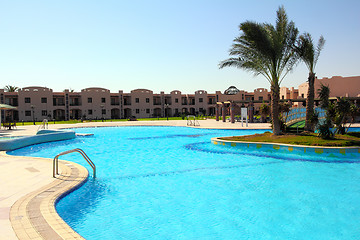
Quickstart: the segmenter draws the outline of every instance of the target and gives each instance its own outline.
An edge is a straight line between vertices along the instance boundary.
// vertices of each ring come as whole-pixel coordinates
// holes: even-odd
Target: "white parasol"
[[[4,104],[0,104],[0,125],[1,127],[1,118],[2,120],[1,113],[2,111],[1,110],[17,109],[16,108],[16,107],[10,105]]]

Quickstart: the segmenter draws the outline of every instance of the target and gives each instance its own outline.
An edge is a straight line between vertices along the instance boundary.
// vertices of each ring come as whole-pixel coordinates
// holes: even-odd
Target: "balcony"
[[[70,106],[81,106],[81,102],[79,98],[70,98]]]
[[[208,100],[208,104],[215,104],[216,103],[215,98],[209,98]]]
[[[109,103],[113,106],[117,106],[120,105],[119,100],[119,98],[117,97],[112,97],[111,99],[111,103]]]
[[[130,106],[131,104],[131,97],[124,97],[123,102],[124,105],[126,106]]]
[[[159,97],[154,97],[153,100],[153,105],[161,105],[161,98]]]
[[[16,98],[6,98],[5,100],[5,104],[7,104],[13,106],[18,106],[18,99]]]
[[[65,98],[53,98],[53,106],[65,106]]]

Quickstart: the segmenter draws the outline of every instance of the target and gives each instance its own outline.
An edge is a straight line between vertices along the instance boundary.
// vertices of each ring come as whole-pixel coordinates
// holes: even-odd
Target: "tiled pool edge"
[[[9,151],[28,146],[42,143],[58,141],[67,140],[75,138],[76,136],[74,131],[54,130],[43,129],[39,131],[34,135],[30,136],[26,136],[4,140],[0,141],[0,151]]]
[[[275,150],[284,150],[290,152],[297,151],[299,152],[320,154],[325,153],[339,153],[345,155],[348,153],[360,153],[360,147],[332,147],[314,146],[296,145],[276,143],[258,142],[248,142],[232,141],[220,139],[220,137],[216,138],[211,138],[211,142],[216,145],[220,144],[219,145],[235,147],[244,147],[248,148],[251,147],[255,148],[259,150],[265,146],[269,149],[269,147]]]
[[[72,162],[63,161],[59,161],[59,165],[62,173],[51,183],[21,198],[11,207],[10,214],[10,221],[16,235],[20,240],[25,239],[84,239],[67,224],[65,222],[57,213],[55,206],[58,199],[68,192],[76,188],[87,180],[88,174],[87,169],[80,165]]]

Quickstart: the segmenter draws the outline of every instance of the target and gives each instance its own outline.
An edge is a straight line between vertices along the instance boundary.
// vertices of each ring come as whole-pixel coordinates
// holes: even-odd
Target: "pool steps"
[[[94,134],[90,133],[76,133],[76,136],[79,137],[85,137],[94,136]]]

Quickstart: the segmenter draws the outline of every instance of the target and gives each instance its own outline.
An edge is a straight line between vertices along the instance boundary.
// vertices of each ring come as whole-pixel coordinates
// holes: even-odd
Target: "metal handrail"
[[[37,132],[38,131],[42,129],[48,129],[48,120],[46,119],[44,119],[41,124],[38,128]]]
[[[199,122],[197,121],[195,116],[193,115],[187,115],[187,125],[190,126],[200,126]],[[193,119],[193,120],[191,119],[192,117]]]
[[[93,177],[96,178],[96,167],[95,165],[90,159],[87,155],[82,149],[76,148],[71,150],[65,151],[55,156],[53,160],[53,177],[55,178],[57,173],[58,176],[58,157],[64,155],[71,153],[76,152],[80,153],[92,168],[93,170]]]

